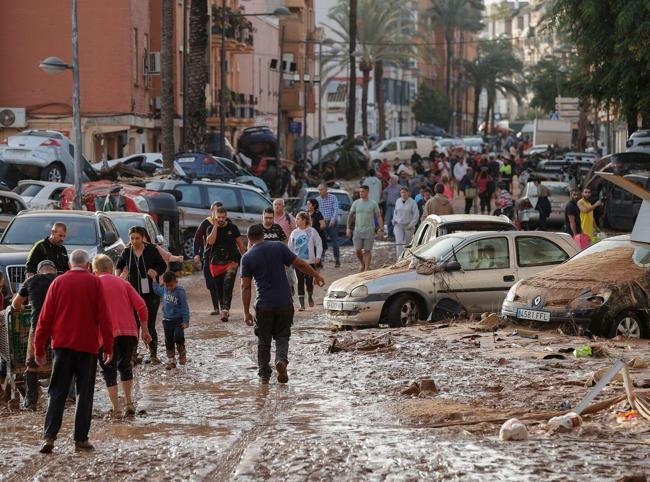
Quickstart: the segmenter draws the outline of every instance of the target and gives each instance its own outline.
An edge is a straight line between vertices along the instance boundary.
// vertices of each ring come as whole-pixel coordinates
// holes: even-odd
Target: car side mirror
[[[103,239],[102,241],[104,246],[110,246],[114,244],[119,240],[118,236],[115,232],[111,231],[108,231],[104,233]]]
[[[460,271],[461,270],[461,266],[459,262],[455,261],[450,261],[445,264],[445,271],[448,272]]]
[[[165,243],[165,239],[163,235],[162,234],[158,234],[157,236],[156,234],[156,241],[155,239],[156,244],[160,245],[164,245]]]

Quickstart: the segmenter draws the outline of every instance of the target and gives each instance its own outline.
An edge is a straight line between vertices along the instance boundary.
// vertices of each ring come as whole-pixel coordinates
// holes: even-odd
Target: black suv
[[[70,254],[74,249],[85,249],[89,254],[91,259],[98,254],[107,254],[115,263],[121,254],[125,247],[112,220],[104,212],[71,211],[59,210],[27,210],[19,213],[10,223],[0,239],[0,270],[4,276],[4,297],[12,296],[26,278],[26,262],[27,256],[34,243],[49,236],[50,231],[54,222],[64,222],[67,227],[67,236],[64,244]]]

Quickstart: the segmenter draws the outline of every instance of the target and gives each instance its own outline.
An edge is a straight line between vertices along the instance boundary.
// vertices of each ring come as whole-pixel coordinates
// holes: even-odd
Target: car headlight
[[[133,199],[135,205],[140,212],[149,212],[149,207],[146,198],[142,196],[134,196]]]
[[[368,289],[365,285],[361,285],[352,289],[350,293],[350,297],[358,298],[365,297],[368,295]]]
[[[602,305],[606,303],[610,297],[612,293],[610,289],[602,289],[595,294],[593,293],[589,293],[586,298],[587,301],[596,305]]]
[[[518,288],[522,281],[521,280],[512,285],[512,286],[508,292],[505,299],[506,301],[511,302],[515,301],[516,297],[516,292]]]

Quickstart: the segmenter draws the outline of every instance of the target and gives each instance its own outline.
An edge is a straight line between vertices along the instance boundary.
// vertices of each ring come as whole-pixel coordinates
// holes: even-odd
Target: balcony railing
[[[223,31],[226,38],[239,42],[244,43],[251,47],[254,45],[254,35],[253,37],[254,28],[251,22],[247,19],[238,11],[234,11],[230,8],[226,6],[226,16],[225,29],[222,25],[222,8],[212,5],[212,22],[211,31],[213,35],[221,35]]]
[[[256,107],[258,100],[254,95],[250,94],[228,91],[226,99],[226,117],[240,120],[253,119],[256,117]],[[218,90],[216,97],[216,104],[213,109],[210,109],[209,115],[216,117],[220,116],[220,112],[221,90]]]

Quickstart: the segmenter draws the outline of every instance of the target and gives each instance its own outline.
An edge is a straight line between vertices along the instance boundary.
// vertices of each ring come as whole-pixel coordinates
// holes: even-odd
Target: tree
[[[532,92],[533,96],[529,106],[532,108],[538,108],[547,114],[555,111],[555,99],[560,96],[567,97],[572,97],[578,94],[570,81],[569,74],[569,68],[561,63],[558,59],[542,59],[536,64],[532,66],[526,78],[528,89]]]
[[[483,28],[482,20],[482,13],[485,7],[481,0],[432,0],[433,5],[428,9],[427,14],[430,25],[433,28],[438,27],[443,29],[444,34],[446,58],[445,64],[446,86],[446,93],[448,98],[451,98],[451,90],[452,66],[454,63],[454,39],[457,31],[478,32]]]
[[[409,39],[403,34],[404,28],[408,28],[403,3],[398,0],[359,0],[358,5],[357,40],[357,46],[355,54],[358,60],[359,69],[362,74],[362,97],[361,101],[362,135],[368,138],[368,96],[371,73],[375,69],[375,88],[380,120],[378,124],[385,126],[383,99],[383,62],[400,63],[409,53],[410,47],[404,46]],[[349,9],[346,3],[341,2],[332,8],[329,16],[332,24],[330,28],[339,40],[332,43],[341,46],[349,44]],[[349,65],[349,62],[340,63],[336,58],[330,57],[324,62],[330,64],[327,72],[340,69],[344,65]],[[385,130],[380,127],[379,131],[382,138]],[[382,102],[378,101],[381,95]]]
[[[452,108],[448,98],[443,94],[437,91],[433,86],[424,83],[420,85],[418,94],[412,106],[416,121],[421,123],[432,124],[443,127],[448,125],[452,114]]]
[[[163,164],[163,168],[168,172],[172,172],[175,152],[174,131],[174,110],[173,75],[174,46],[173,42],[174,20],[174,12],[175,4],[174,0],[162,0],[161,39],[161,137]]]
[[[207,0],[192,0],[189,13],[189,48],[187,66],[188,70],[187,75],[188,80],[186,105],[188,110],[185,117],[188,123],[186,130],[185,150],[194,151],[204,151],[206,144],[207,123],[206,100],[206,86],[209,80],[208,53],[208,17]]]
[[[349,35],[349,73],[348,105],[347,118],[347,138],[349,142],[355,135],[356,119],[356,60],[355,56],[357,33],[357,0],[349,0],[349,27],[348,31]]]

